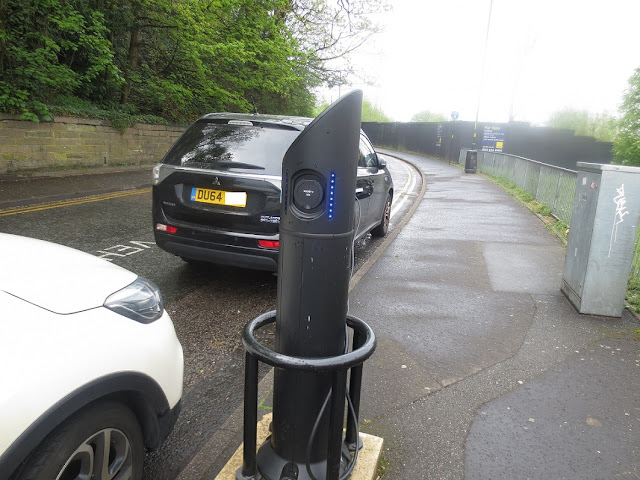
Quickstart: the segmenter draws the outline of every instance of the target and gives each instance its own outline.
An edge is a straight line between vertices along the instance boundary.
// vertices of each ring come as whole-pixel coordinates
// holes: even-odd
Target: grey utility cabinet
[[[640,214],[640,168],[578,162],[576,189],[561,290],[580,313],[618,317],[622,315],[627,284],[634,253],[634,248]]]

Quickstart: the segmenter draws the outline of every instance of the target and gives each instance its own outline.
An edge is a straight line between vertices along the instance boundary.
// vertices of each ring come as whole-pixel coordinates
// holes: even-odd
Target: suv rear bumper
[[[278,271],[278,250],[273,250],[258,248],[237,247],[190,239],[161,232],[154,231],[156,244],[165,251],[184,258],[193,260],[240,267],[257,270]]]

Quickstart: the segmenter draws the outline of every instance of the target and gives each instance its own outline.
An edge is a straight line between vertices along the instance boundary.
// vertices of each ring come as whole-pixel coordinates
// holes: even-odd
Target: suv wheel
[[[14,480],[82,480],[87,479],[108,480],[141,479],[144,459],[144,449],[142,433],[136,417],[130,409],[118,403],[107,402],[95,404],[82,410],[55,429],[31,454],[16,476]]]
[[[388,194],[383,212],[381,223],[377,226],[371,230],[371,235],[375,237],[383,237],[387,235],[390,220],[390,216],[391,210],[392,199],[390,194]]]

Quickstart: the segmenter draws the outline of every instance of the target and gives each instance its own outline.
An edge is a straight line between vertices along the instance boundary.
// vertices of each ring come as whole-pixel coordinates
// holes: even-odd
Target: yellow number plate
[[[247,195],[246,192],[228,192],[217,190],[206,189],[193,187],[191,193],[191,201],[231,206],[242,207],[246,207],[246,199]]]

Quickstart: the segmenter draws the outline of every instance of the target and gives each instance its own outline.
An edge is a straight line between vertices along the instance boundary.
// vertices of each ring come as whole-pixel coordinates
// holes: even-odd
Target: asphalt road
[[[252,318],[276,307],[276,276],[272,273],[217,266],[193,267],[174,256],[159,249],[154,243],[151,218],[150,169],[141,171],[111,172],[98,175],[60,175],[42,178],[0,178],[0,231],[37,238],[69,246],[104,258],[151,280],[159,286],[183,347],[185,356],[185,371],[183,409],[174,430],[161,448],[147,455],[144,478],[148,480],[165,480],[174,479],[242,402],[243,372],[242,328]],[[395,196],[390,229],[394,228],[408,209],[420,185],[419,175],[412,167],[391,157],[386,157],[394,182]],[[363,264],[381,241],[368,236],[357,243],[355,250],[356,268]]]

